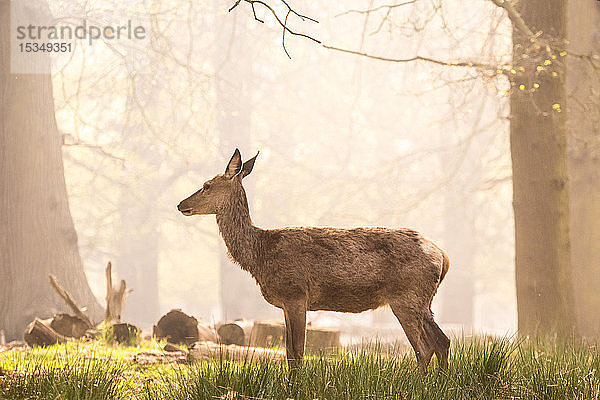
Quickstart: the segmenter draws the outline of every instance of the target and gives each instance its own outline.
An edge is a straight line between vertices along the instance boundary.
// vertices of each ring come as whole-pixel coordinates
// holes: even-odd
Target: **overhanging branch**
[[[336,15],[338,17],[353,13],[364,14],[368,14],[382,10],[387,9],[388,12],[392,9],[407,5],[416,3],[416,0],[411,0],[401,3],[385,5],[381,5],[373,8],[360,10],[356,9],[352,9]]]
[[[534,39],[531,41],[536,41],[536,35],[527,25],[518,11],[514,7],[510,0],[491,0],[495,5],[502,8],[506,10],[509,18],[515,27],[529,38]]]
[[[284,0],[280,0],[287,9],[285,17],[281,18],[272,6],[261,0],[237,0],[229,9],[229,13],[233,10],[242,2],[248,3],[252,10],[255,20],[264,24],[264,21],[259,18],[256,13],[256,5],[260,5],[269,11],[273,16],[281,27],[283,32],[282,37],[282,45],[285,52],[288,57],[291,58],[285,46],[286,32],[292,35],[306,38],[320,44],[321,41],[307,34],[294,31],[290,29],[287,22],[290,14],[292,14],[304,21],[307,20],[318,24],[317,20],[297,12]]]
[[[421,56],[417,55],[412,57],[404,58],[395,58],[379,56],[363,52],[346,49],[323,44],[323,47],[328,49],[369,58],[383,61],[399,63],[404,63],[418,61],[423,61],[443,66],[466,67],[481,69],[483,70],[496,72],[499,68],[496,66],[477,62],[463,61],[445,61],[429,57]]]

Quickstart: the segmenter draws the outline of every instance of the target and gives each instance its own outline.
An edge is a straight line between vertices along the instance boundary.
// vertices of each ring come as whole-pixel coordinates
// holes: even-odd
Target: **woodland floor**
[[[476,337],[455,339],[451,349],[450,368],[446,371],[440,371],[434,361],[425,377],[418,371],[412,353],[389,351],[378,345],[370,345],[358,350],[340,351],[334,354],[307,357],[304,366],[290,382],[287,367],[281,361],[233,362],[223,359],[189,363],[173,361],[168,358],[142,357],[138,354],[160,354],[161,343],[146,340],[130,347],[108,345],[101,340],[73,342],[50,347],[24,350],[14,349],[0,353],[0,399],[182,399],[308,399],[552,399],[600,399],[600,353],[594,344],[566,342],[551,339],[511,339]]]

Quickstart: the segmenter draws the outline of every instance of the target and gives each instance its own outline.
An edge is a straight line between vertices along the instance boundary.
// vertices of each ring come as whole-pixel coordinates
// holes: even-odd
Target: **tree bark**
[[[60,311],[67,311],[64,303],[48,284],[47,277],[52,274],[65,283],[65,287],[81,305],[86,306],[92,318],[101,318],[102,310],[89,288],[78,251],[77,238],[69,208],[62,161],[61,140],[55,119],[51,75],[48,67],[48,74],[12,74],[10,70],[10,1],[1,1],[0,6],[0,119],[0,251],[0,329],[4,329],[8,341],[21,338],[26,325],[36,317],[47,318]],[[46,3],[35,12],[49,13]]]
[[[566,97],[564,67],[559,57],[553,60],[544,47],[537,48],[518,28],[513,28],[513,69],[517,72],[514,77],[510,101],[510,136],[513,171],[513,202],[515,221],[517,306],[519,333],[552,332],[565,335],[575,332],[573,290],[570,263],[569,222],[569,198],[567,172],[566,133],[565,119]],[[518,8],[525,22],[534,32],[542,31],[542,40],[564,39],[566,32],[566,1],[530,0],[518,3]],[[548,59],[551,65],[544,63]]]
[[[569,56],[567,65],[568,117],[567,121],[569,177],[571,208],[570,234],[571,240],[571,260],[575,287],[575,298],[577,309],[577,324],[581,334],[587,337],[596,337],[600,336],[600,277],[600,92],[600,75],[599,62],[595,61],[596,67],[588,60],[575,56]],[[600,54],[600,4],[595,0],[569,1],[568,11],[569,15],[567,30],[569,42],[568,52],[576,54]]]

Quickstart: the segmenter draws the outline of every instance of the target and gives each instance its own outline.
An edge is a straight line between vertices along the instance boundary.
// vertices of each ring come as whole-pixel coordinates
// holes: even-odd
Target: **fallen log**
[[[33,322],[28,325],[24,333],[24,339],[27,344],[32,347],[38,346],[43,347],[52,345],[58,343],[63,343],[68,340],[66,337],[58,333],[50,327],[52,319],[42,320],[35,318]]]
[[[212,342],[196,342],[191,348],[187,356],[188,362],[196,362],[205,360],[216,359],[235,361],[262,361],[267,360],[282,361],[286,359],[285,351],[279,350],[244,346],[219,344]]]
[[[169,343],[190,345],[198,341],[217,341],[217,336],[216,331],[210,326],[202,321],[198,321],[195,317],[190,316],[178,309],[173,309],[163,316],[153,328],[153,335],[158,339],[166,339]]]
[[[56,332],[63,336],[67,337],[76,338],[80,338],[85,335],[87,330],[89,329],[87,323],[76,316],[69,315],[69,314],[62,313],[54,316],[50,323],[50,327]]]
[[[340,347],[340,331],[336,329],[322,328],[317,328],[309,326],[307,330],[306,341],[306,353],[314,353],[322,351],[329,352]]]
[[[268,321],[255,321],[253,325],[249,346],[266,348],[275,347],[285,347],[285,327],[282,322]]]
[[[250,346],[257,347],[285,347],[285,327],[283,323],[272,321],[255,321],[252,330],[250,337]],[[306,333],[306,351],[314,353],[321,351],[330,351],[336,348],[340,347],[340,331],[336,329],[322,328],[318,328],[308,325]]]
[[[254,323],[248,320],[236,320],[229,323],[223,323],[216,329],[220,339],[220,342],[226,345],[233,344],[241,346],[249,345]]]

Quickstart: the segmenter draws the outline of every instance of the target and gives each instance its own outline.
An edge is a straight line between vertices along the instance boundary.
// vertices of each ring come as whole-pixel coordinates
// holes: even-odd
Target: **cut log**
[[[51,328],[62,336],[74,338],[80,338],[85,335],[86,331],[89,329],[86,322],[82,320],[78,317],[63,313],[54,316],[50,324]]]
[[[285,351],[281,350],[269,349],[243,346],[218,344],[213,342],[198,342],[193,345],[187,357],[188,362],[195,362],[212,359],[220,359],[234,361],[252,361],[273,360],[282,361],[286,359]]]
[[[250,346],[255,347],[264,347],[268,348],[277,346],[278,347],[285,347],[285,328],[284,323],[272,321],[255,321],[253,325],[250,341]]]
[[[190,345],[198,341],[217,341],[217,336],[216,331],[206,323],[186,314],[179,309],[175,309],[170,311],[159,320],[157,324],[153,328],[153,335],[158,339],[166,339],[169,343]]]
[[[139,328],[134,325],[127,323],[114,323],[111,327],[113,334],[113,338],[117,343],[121,344],[132,345],[136,345],[138,341],[141,331]]]
[[[250,346],[257,347],[285,347],[285,327],[283,323],[271,321],[255,321],[252,330],[250,337]],[[340,331],[335,329],[321,328],[316,328],[308,325],[306,335],[306,352],[330,351],[336,348],[340,347]]]
[[[105,271],[106,273],[106,302],[105,321],[112,322],[120,322],[123,309],[124,309],[125,300],[127,295],[132,292],[132,289],[126,289],[126,284],[125,280],[121,280],[118,288],[116,290],[112,285],[112,263],[109,261]]]
[[[78,317],[88,325],[88,329],[94,327],[94,324],[85,313],[82,312],[80,307],[76,303],[70,293],[69,293],[59,285],[56,279],[53,275],[49,275],[50,281],[51,284],[56,291],[65,301],[75,314]]]
[[[340,347],[340,331],[336,329],[320,328],[311,327],[309,326],[307,330],[306,341],[306,353],[326,352],[330,352],[335,349]]]
[[[228,345],[233,344],[241,346],[249,345],[252,331],[253,329],[253,321],[245,320],[236,320],[232,322],[222,324],[218,327],[217,331],[221,343]]]
[[[69,339],[53,330],[50,326],[52,319],[42,320],[36,317],[33,322],[28,325],[24,333],[24,339],[29,346],[33,347],[38,346],[43,347],[52,345],[58,343],[64,343]]]

